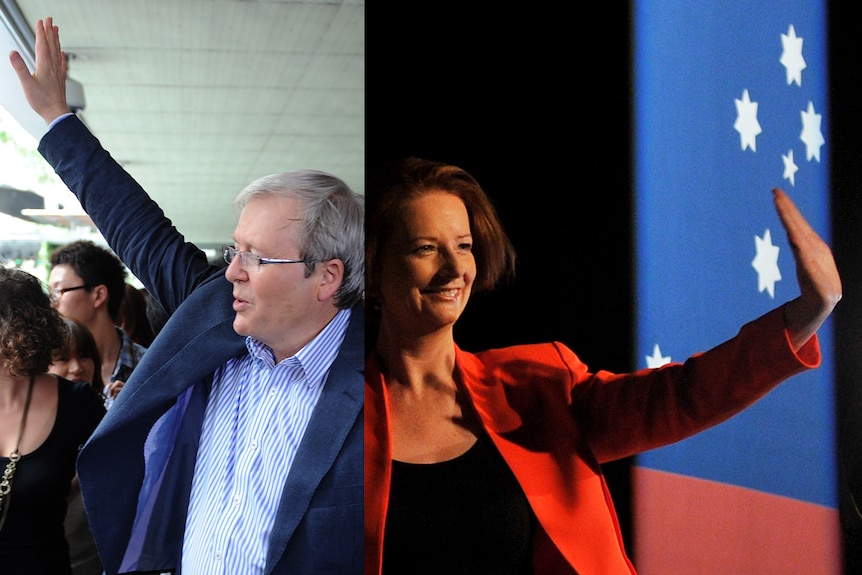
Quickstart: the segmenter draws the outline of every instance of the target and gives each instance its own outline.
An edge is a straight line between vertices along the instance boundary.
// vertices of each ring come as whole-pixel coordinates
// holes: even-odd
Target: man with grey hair
[[[57,29],[49,17],[36,26],[36,70],[31,74],[17,52],[10,57],[31,107],[50,125],[38,148],[77,197],[111,246],[170,316],[106,417],[80,453],[78,471],[91,527],[107,573],[181,571],[184,575],[224,573],[361,573],[363,554],[363,419],[364,322],[361,303],[364,289],[364,208],[362,199],[338,178],[321,172],[305,170],[265,177],[249,185],[236,199],[241,210],[231,245],[223,247],[227,268],[211,265],[199,248],[187,242],[139,185],[118,165],[67,107],[64,90],[66,67]]]

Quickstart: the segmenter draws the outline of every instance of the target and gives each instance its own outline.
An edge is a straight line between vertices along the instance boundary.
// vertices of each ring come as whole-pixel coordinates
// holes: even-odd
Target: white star
[[[813,103],[809,101],[808,110],[801,112],[801,116],[803,128],[799,138],[806,144],[806,156],[809,161],[814,157],[819,163],[820,159],[820,148],[825,142],[821,130],[821,115],[815,113]]]
[[[787,83],[789,85],[794,82],[801,87],[801,71],[806,68],[806,64],[802,55],[803,38],[797,38],[795,32],[794,25],[789,25],[788,35],[782,34],[781,39],[783,50],[780,60],[780,63],[785,66]]]
[[[648,368],[657,368],[661,366],[671,362],[671,356],[662,356],[660,349],[658,344],[655,344],[653,350],[653,356],[645,356],[646,362]]]
[[[797,166],[794,162],[794,156],[793,151],[794,150],[790,149],[787,155],[781,155],[784,163],[784,171],[783,178],[789,180],[791,185],[795,185],[795,174],[798,170]]]
[[[781,275],[777,263],[779,251],[779,247],[772,244],[770,230],[766,228],[763,238],[755,236],[756,252],[752,265],[758,274],[758,291],[763,292],[765,288],[769,293],[770,297],[774,298],[774,284],[781,279]]]
[[[758,102],[750,102],[749,92],[746,88],[743,92],[742,100],[735,99],[737,114],[737,118],[734,124],[734,128],[740,133],[741,147],[743,151],[749,146],[752,151],[756,151],[756,136],[762,132],[761,127],[757,119]]]

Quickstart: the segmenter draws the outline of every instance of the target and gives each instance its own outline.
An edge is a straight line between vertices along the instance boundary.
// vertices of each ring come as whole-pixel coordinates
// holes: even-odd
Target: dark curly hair
[[[24,376],[35,375],[47,372],[53,360],[55,351],[63,347],[65,343],[67,328],[58,312],[51,306],[49,298],[38,278],[25,271],[0,267],[0,360],[13,376]]]

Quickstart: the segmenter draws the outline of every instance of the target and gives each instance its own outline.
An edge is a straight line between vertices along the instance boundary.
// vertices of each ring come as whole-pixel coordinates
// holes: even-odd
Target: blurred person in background
[[[146,347],[134,342],[118,324],[119,313],[126,291],[127,272],[125,266],[113,252],[88,240],[77,240],[59,247],[50,254],[50,270],[48,282],[52,302],[63,316],[76,319],[84,324],[92,334],[99,350],[106,409],[110,407],[118,393],[146,352]]]
[[[73,382],[84,382],[90,384],[101,398],[103,391],[100,359],[96,343],[91,334],[84,324],[71,318],[63,318],[67,328],[65,345],[55,356],[49,372]],[[73,479],[67,502],[68,506],[64,525],[66,538],[68,543],[73,575],[100,575],[103,571],[86,515],[77,474]]]
[[[68,330],[65,345],[55,356],[49,371],[70,381],[77,382],[81,381],[89,383],[101,396],[104,388],[101,372],[101,360],[96,342],[88,328],[81,322],[71,317],[62,317]]]
[[[117,323],[134,342],[146,348],[151,344],[154,337],[154,332],[148,316],[149,298],[145,290],[126,283],[125,288],[125,294],[118,314]]]

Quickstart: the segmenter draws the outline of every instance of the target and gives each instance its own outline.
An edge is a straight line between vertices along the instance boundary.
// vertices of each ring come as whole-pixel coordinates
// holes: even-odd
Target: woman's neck
[[[0,368],[0,406],[8,407],[12,405],[21,403],[26,395],[30,380],[30,376],[24,375],[12,375],[5,365]]]
[[[414,386],[421,386],[431,382],[452,381],[455,364],[455,346],[452,329],[442,330],[417,337],[394,336],[382,328],[376,347],[382,370],[389,381],[396,381],[403,385]]]

